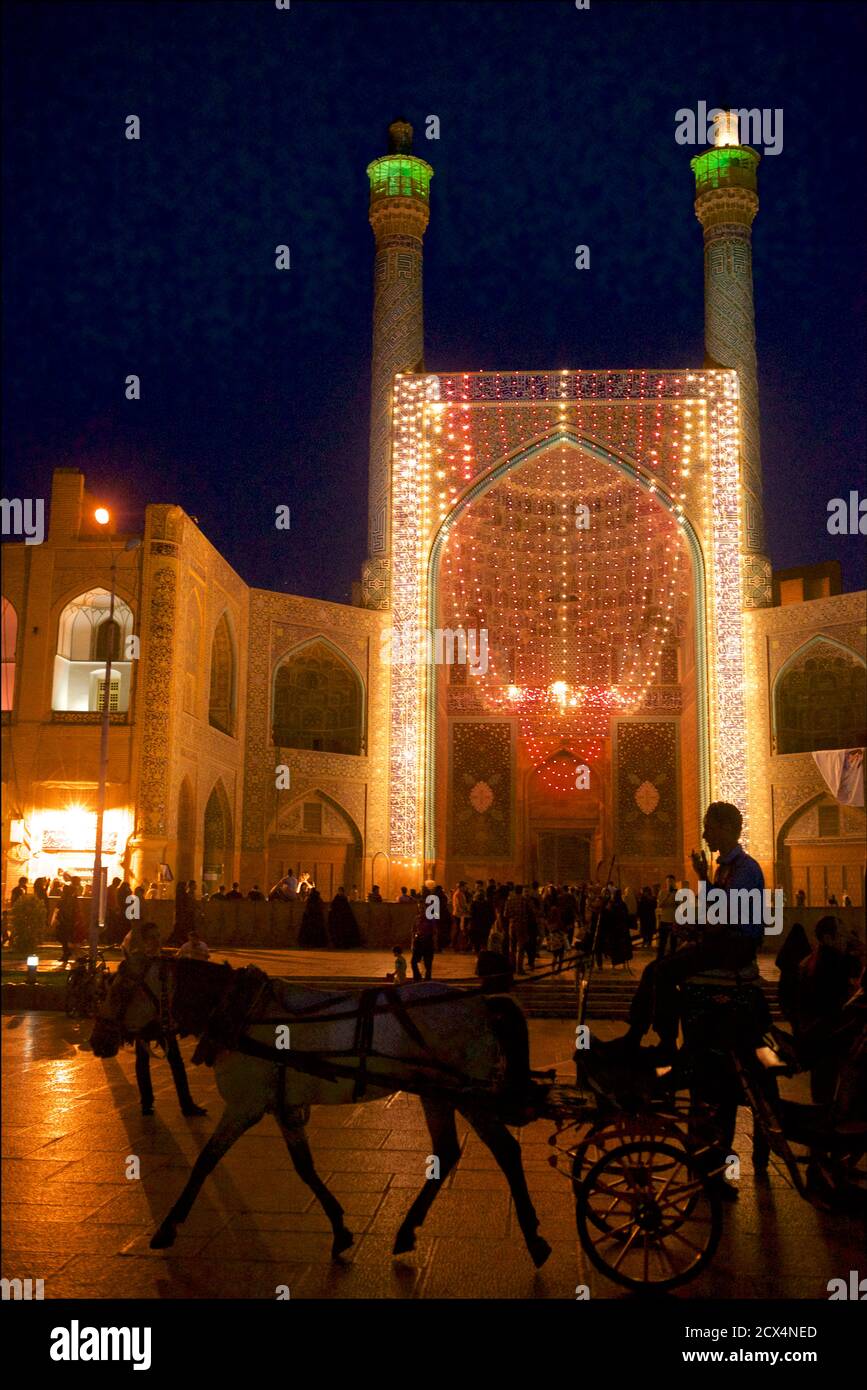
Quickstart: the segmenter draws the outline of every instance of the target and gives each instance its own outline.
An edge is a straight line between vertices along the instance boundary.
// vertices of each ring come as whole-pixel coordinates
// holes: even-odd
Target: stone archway
[[[364,882],[363,844],[361,835],[352,817],[334,798],[317,788],[310,788],[280,808],[270,830],[267,845],[267,874],[269,887],[290,871],[296,874],[305,871],[311,874],[314,883],[326,901],[332,898],[338,887],[344,887],[348,895],[356,886],[361,897]]]
[[[193,878],[195,871],[195,842],[196,838],[195,799],[189,778],[185,776],[182,780],[178,794],[176,855],[175,874],[176,880],[186,882]]]
[[[218,780],[211,792],[205,809],[203,828],[203,850],[202,893],[211,893],[231,876],[233,860],[233,841],[231,808],[222,781]]]
[[[809,799],[790,815],[780,830],[777,839],[778,872],[788,903],[793,904],[800,889],[806,893],[806,906],[825,907],[829,896],[835,896],[839,905],[847,893],[855,907],[864,905],[865,875],[865,839],[867,835],[867,818],[864,808],[842,806],[826,791]]]

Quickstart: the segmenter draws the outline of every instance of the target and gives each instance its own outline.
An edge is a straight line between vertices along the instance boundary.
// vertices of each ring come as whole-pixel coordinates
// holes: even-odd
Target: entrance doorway
[[[590,879],[590,834],[561,829],[536,831],[535,840],[535,869],[533,877],[542,883],[568,884],[572,885]]]

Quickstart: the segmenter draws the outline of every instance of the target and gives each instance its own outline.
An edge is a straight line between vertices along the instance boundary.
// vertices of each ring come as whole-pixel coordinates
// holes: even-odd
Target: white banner
[[[839,803],[850,806],[863,807],[865,803],[864,772],[864,748],[815,751],[812,755],[822,777],[831,792]]]

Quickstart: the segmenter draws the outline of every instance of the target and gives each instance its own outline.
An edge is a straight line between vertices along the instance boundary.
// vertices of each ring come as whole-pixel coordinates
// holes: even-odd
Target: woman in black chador
[[[332,946],[336,948],[346,948],[357,947],[361,945],[359,929],[350,903],[343,888],[339,888],[332,901],[328,917],[328,933]]]
[[[322,898],[318,890],[314,888],[309,892],[300,927],[298,941],[298,945],[302,947],[325,947],[327,943],[326,926]]]

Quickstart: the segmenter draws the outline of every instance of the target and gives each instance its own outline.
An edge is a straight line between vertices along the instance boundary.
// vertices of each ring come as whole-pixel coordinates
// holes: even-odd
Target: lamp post
[[[102,708],[98,794],[94,862],[91,895],[89,950],[91,962],[95,964],[98,949],[102,864],[102,849],[109,746],[111,673],[113,632],[109,629],[106,653]],[[114,622],[117,553],[109,542],[111,559],[110,600],[108,623]],[[108,525],[111,518],[107,509],[99,508],[94,512],[95,519],[100,526]],[[134,551],[141,543],[139,537],[131,537],[124,543],[123,552]]]

